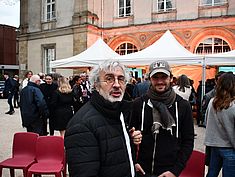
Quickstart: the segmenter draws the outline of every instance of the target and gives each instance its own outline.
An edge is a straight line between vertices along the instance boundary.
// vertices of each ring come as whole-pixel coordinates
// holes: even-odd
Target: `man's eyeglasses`
[[[100,80],[99,82],[106,82],[108,84],[114,84],[116,79],[117,79],[119,84],[125,84],[126,82],[126,80],[124,76],[118,76],[116,77],[112,74],[109,74],[105,75],[105,76],[104,80]]]

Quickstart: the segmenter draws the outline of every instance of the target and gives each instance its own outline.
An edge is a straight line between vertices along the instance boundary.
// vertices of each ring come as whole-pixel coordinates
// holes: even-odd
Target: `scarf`
[[[131,173],[132,177],[136,176],[135,175],[134,167],[131,152],[130,141],[128,133],[126,129],[124,118],[122,112],[126,112],[130,110],[129,108],[130,106],[130,102],[123,101],[111,102],[107,100],[105,100],[95,89],[92,93],[91,100],[91,104],[103,115],[108,118],[113,119],[119,119],[121,122],[121,124],[123,132],[126,145],[127,149],[128,156],[131,170]]]
[[[147,93],[147,95],[150,99],[150,100],[153,105],[152,113],[153,117],[153,121],[152,132],[154,134],[159,133],[159,128],[162,127],[163,129],[170,130],[172,135],[172,126],[175,126],[175,121],[168,109],[174,102],[176,97],[176,94],[172,88],[171,88],[165,92],[160,94],[156,93],[151,86]]]

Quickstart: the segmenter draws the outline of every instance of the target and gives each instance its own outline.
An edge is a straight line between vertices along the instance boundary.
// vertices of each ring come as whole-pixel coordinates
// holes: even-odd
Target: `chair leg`
[[[62,177],[61,172],[57,172],[59,173],[55,173],[55,177]]]
[[[2,177],[2,171],[3,167],[1,165],[0,167],[0,177]]]
[[[27,177],[27,170],[28,172],[27,168],[23,168],[23,176],[26,177]]]
[[[62,171],[63,173],[63,177],[66,177],[67,168],[66,157],[66,152],[64,152],[64,157],[63,164],[64,166]]]
[[[27,177],[32,177],[32,175],[33,173],[29,171],[27,173]]]
[[[66,177],[66,170],[67,172],[66,163],[64,166],[64,167],[63,171],[62,169],[63,177]]]
[[[15,177],[14,169],[12,168],[10,168],[10,175],[11,177]]]
[[[64,177],[68,176],[66,174],[66,169],[65,169],[61,172],[63,172],[63,177]]]

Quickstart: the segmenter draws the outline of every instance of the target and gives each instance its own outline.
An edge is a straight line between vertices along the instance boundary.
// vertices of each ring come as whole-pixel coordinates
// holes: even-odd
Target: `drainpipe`
[[[104,9],[104,0],[101,0],[101,38],[103,41],[103,29],[104,23],[103,25],[104,21],[103,19],[104,15],[104,11],[103,13]]]

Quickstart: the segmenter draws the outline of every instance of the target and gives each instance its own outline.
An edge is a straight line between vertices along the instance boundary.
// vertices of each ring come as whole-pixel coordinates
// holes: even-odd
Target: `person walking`
[[[32,132],[40,134],[38,135],[43,135],[43,118],[48,116],[49,112],[43,95],[40,89],[39,90],[40,78],[38,75],[32,75],[26,87],[24,87],[20,93],[20,109],[23,127],[26,127],[27,131],[28,132]]]
[[[218,80],[215,93],[215,97],[210,100],[206,114],[207,123],[206,125],[205,142],[204,144],[210,148],[210,158],[209,169],[206,177],[217,177],[222,167],[222,177],[235,177],[235,116],[235,76],[232,72],[228,72],[221,75]]]
[[[136,166],[137,176],[154,177],[178,177],[184,168],[192,152],[194,143],[194,128],[191,108],[189,102],[185,100],[174,92],[170,84],[172,77],[170,66],[166,61],[159,60],[152,63],[149,69],[150,87],[145,95],[136,99],[133,104],[132,114],[129,127],[133,127],[142,132],[142,141],[136,148]]]
[[[134,177],[135,175],[134,167],[133,163],[129,136],[126,127],[126,121],[130,115],[130,103],[123,100],[123,98],[126,86],[126,82],[129,78],[126,68],[122,64],[117,61],[113,61],[108,60],[93,69],[90,74],[90,80],[93,91],[91,98],[82,108],[80,108],[69,123],[65,135],[65,145],[69,172],[70,176],[77,177],[88,177],[92,176],[107,177]]]
[[[14,81],[11,77],[10,78],[8,73],[4,73],[4,76],[5,80],[3,94],[6,99],[7,97],[7,101],[9,106],[9,111],[5,112],[5,114],[9,114],[10,115],[14,114],[15,110],[14,112],[13,102],[12,104],[13,101],[13,98],[15,90],[16,85],[16,81]]]
[[[53,92],[50,105],[51,105],[51,108],[53,108],[51,113],[53,118],[52,117],[53,122],[52,120],[53,125],[52,126],[54,130],[56,130],[60,131],[60,134],[63,138],[65,133],[66,127],[70,119],[72,118],[73,114],[73,107],[72,109],[73,101],[73,95],[71,87],[68,80],[64,77],[60,77],[58,83],[58,89]]]

